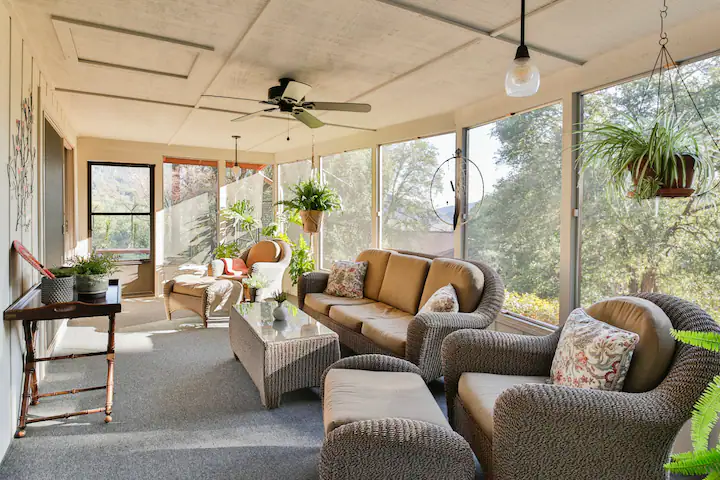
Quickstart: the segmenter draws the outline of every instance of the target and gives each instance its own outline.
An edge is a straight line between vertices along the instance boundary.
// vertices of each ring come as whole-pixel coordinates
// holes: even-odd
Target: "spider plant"
[[[316,178],[312,178],[305,181],[301,181],[289,188],[294,198],[277,202],[278,205],[282,205],[293,211],[334,211],[343,209],[341,199],[337,192]]]
[[[709,439],[711,432],[718,421],[718,415],[720,411],[720,376],[716,376],[706,389],[695,405],[691,423],[691,437],[694,451],[671,455],[671,461],[663,466],[670,472],[685,475],[707,475],[705,479],[720,480],[720,447],[709,448]],[[713,332],[679,331],[671,330],[673,337],[684,343],[706,349],[715,352],[720,352],[720,334]]]
[[[689,188],[694,169],[696,187],[701,188],[709,184],[714,175],[713,162],[704,155],[705,150],[700,139],[698,121],[691,121],[687,115],[677,115],[671,111],[661,111],[656,116],[641,120],[628,116],[618,123],[588,123],[581,131],[583,138],[577,148],[579,152],[578,160],[582,171],[590,167],[597,168],[606,173],[611,189],[621,194],[628,193],[639,200],[654,197],[664,189]]]

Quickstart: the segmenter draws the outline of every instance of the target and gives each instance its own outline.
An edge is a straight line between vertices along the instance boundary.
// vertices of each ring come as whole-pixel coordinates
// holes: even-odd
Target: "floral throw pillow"
[[[454,313],[459,311],[459,304],[456,292],[451,283],[434,292],[433,294],[423,306],[418,313],[437,312],[449,312]]]
[[[352,298],[363,298],[364,281],[367,270],[368,262],[335,261],[332,266],[327,286],[324,293],[329,295]]]
[[[612,391],[621,391],[629,368],[635,347],[640,337],[635,333],[623,330],[590,317],[583,309],[578,308],[570,314],[561,334],[551,368],[551,379],[553,384]]]

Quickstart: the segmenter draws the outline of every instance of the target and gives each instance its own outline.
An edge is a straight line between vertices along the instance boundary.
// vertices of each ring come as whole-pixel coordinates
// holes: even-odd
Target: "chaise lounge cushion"
[[[408,327],[411,321],[415,317],[408,315],[400,317],[387,319],[373,320],[365,320],[362,324],[361,333],[379,346],[387,350],[400,357],[405,357],[406,349]]]
[[[253,264],[260,262],[277,262],[280,256],[281,252],[280,246],[277,242],[269,240],[264,240],[257,243],[251,247],[248,253],[247,262],[246,262],[248,269],[252,270]]]
[[[635,297],[615,297],[595,304],[586,309],[587,314],[596,319],[614,326],[618,328],[638,334],[640,338],[635,348],[630,366],[625,381],[623,390],[629,392],[644,392],[655,388],[665,376],[673,358],[675,349],[675,342],[670,333],[672,326],[671,321],[661,308],[654,303],[644,299]]]
[[[364,322],[376,320],[380,320],[384,321],[403,318],[413,319],[412,315],[405,312],[380,302],[375,302],[362,305],[337,305],[331,307],[328,316],[336,322],[348,328],[360,333]]]
[[[419,304],[430,265],[430,260],[422,257],[392,253],[389,259],[378,298],[379,301],[414,315],[418,312]],[[446,282],[438,288],[448,283]]]
[[[380,291],[388,262],[391,255],[391,251],[376,249],[371,249],[363,251],[359,254],[356,260],[357,262],[365,261],[369,264],[365,275],[364,292],[364,296],[377,301]]]
[[[477,266],[461,260],[446,258],[437,258],[432,261],[427,277],[420,302],[420,306],[424,305],[437,290],[448,284],[452,284],[458,298],[460,312],[471,312],[475,310],[481,299],[484,286],[484,276],[482,272]]]
[[[331,307],[337,305],[361,305],[371,303],[373,303],[373,300],[366,298],[355,298],[339,297],[322,293],[312,293],[305,296],[305,305],[311,308],[315,311],[324,315],[328,315]]]
[[[532,376],[524,376],[502,375],[482,373],[466,373],[461,374],[458,386],[458,395],[465,408],[478,426],[488,437],[492,439],[493,429],[493,418],[494,406],[501,393],[515,385],[528,384],[543,384],[548,383],[550,377]]]
[[[447,428],[450,426],[434,398],[421,377],[415,373],[374,371],[346,369],[331,369],[326,375],[324,387],[323,410],[323,421],[326,434],[340,426],[358,421],[388,418],[401,418],[426,422]]]
[[[181,294],[196,297],[202,297],[204,294],[206,289],[215,282],[215,278],[211,277],[200,277],[193,275],[180,275],[174,279],[175,281],[173,288],[173,293]]]

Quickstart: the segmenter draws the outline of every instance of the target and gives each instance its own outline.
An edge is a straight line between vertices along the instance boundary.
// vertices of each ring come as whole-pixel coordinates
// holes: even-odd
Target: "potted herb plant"
[[[277,301],[277,306],[273,310],[273,316],[275,320],[279,321],[283,321],[287,319],[288,313],[284,303],[287,299],[287,293],[281,291],[277,291],[270,296],[276,303]]]
[[[697,188],[708,185],[714,175],[712,162],[705,156],[697,122],[690,121],[686,116],[662,111],[648,120],[640,120],[627,116],[619,123],[588,124],[581,132],[584,138],[579,145],[579,161],[582,171],[589,167],[598,168],[607,174],[609,184],[613,190],[639,200],[655,197],[688,197],[695,192],[693,185]]]
[[[260,274],[255,273],[242,280],[243,285],[244,283],[245,297],[251,302],[255,302],[257,295],[259,289],[267,288],[269,282],[267,278]]]
[[[43,276],[41,280],[41,300],[43,304],[49,304],[70,302],[74,300],[75,273],[73,267],[61,267],[48,269],[56,278],[52,278]]]
[[[104,294],[108,289],[110,275],[118,270],[116,255],[106,254],[100,254],[93,251],[90,255],[77,257],[73,260],[73,266],[76,282],[76,288],[79,295],[97,295]]]
[[[341,199],[337,192],[316,178],[312,178],[305,181],[301,181],[289,188],[294,198],[287,200],[283,200],[277,203],[286,207],[292,211],[298,212],[302,218],[303,228],[306,233],[314,233],[318,232],[322,224],[324,213],[343,209]]]

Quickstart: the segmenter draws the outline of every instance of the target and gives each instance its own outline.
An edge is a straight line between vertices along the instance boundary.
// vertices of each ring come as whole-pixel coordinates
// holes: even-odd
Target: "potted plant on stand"
[[[115,255],[107,254],[99,254],[93,251],[90,255],[83,257],[76,257],[73,262],[73,268],[75,275],[76,287],[78,295],[100,295],[105,293],[108,289],[110,275],[118,271],[117,258]]]
[[[56,278],[42,277],[41,284],[41,300],[43,304],[49,304],[70,302],[74,299],[75,273],[72,267],[49,268],[49,270]]]
[[[244,285],[244,295],[246,299],[251,302],[255,302],[258,296],[258,290],[266,288],[269,284],[269,280],[262,275],[257,273],[255,273],[242,280],[242,282]],[[263,295],[260,295],[261,300]]]
[[[606,173],[609,185],[614,191],[638,200],[648,199],[654,197],[689,197],[699,188],[707,186],[714,177],[713,164],[706,156],[699,133],[700,129],[697,123],[689,121],[685,116],[662,111],[646,122],[627,116],[622,123],[591,124],[579,132],[584,136],[579,145],[579,161],[582,171],[589,167],[598,168]]]
[[[303,228],[306,233],[317,233],[322,225],[324,213],[343,209],[341,199],[337,192],[316,178],[312,178],[305,181],[301,181],[289,188],[294,198],[280,201],[276,204],[282,205],[293,211],[298,212],[302,220]]]

